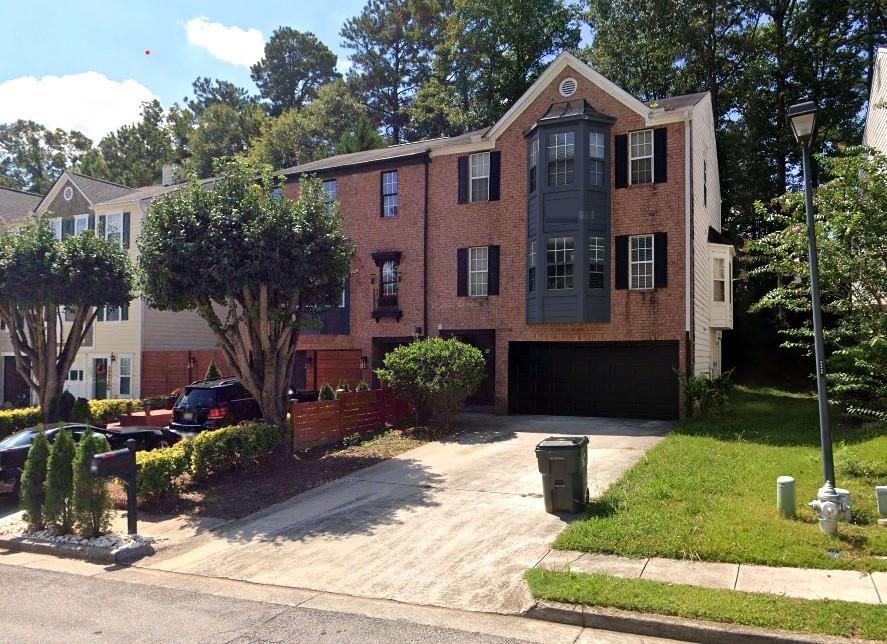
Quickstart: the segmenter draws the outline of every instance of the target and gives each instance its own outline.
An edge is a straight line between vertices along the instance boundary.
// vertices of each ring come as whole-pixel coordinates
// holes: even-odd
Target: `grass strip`
[[[626,579],[607,575],[565,572],[533,569],[524,573],[532,593],[537,599],[696,619],[789,631],[874,640],[887,640],[887,608],[881,605],[829,600],[811,600],[764,594],[673,584],[641,579]]]

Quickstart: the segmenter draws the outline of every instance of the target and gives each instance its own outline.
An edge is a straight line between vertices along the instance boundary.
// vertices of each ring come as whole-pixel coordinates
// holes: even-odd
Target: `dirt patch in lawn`
[[[266,461],[250,468],[226,472],[204,482],[196,483],[185,480],[180,492],[153,503],[139,506],[146,512],[169,514],[183,514],[231,519],[243,517],[305,491],[346,476],[352,473],[388,459],[428,442],[429,438],[425,431],[414,429],[392,429],[383,433],[365,438],[362,442],[349,446],[337,445],[317,448],[296,454],[289,453],[286,449],[279,449]],[[111,492],[117,507],[126,509],[126,497],[123,488],[116,482],[111,484]]]

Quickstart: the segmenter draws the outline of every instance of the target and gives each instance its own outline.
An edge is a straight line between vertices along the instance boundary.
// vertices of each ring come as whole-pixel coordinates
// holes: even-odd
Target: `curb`
[[[670,616],[634,612],[546,601],[539,601],[525,613],[526,617],[577,626],[644,636],[695,642],[702,644],[722,644],[725,640],[735,644],[844,644],[850,642],[861,642],[866,640],[851,640],[838,637],[767,630],[762,628],[702,620],[691,620]]]
[[[152,546],[148,544],[142,544],[136,547],[115,550],[96,546],[59,543],[50,543],[25,537],[15,537],[13,538],[0,538],[0,548],[36,554],[43,554],[66,558],[78,559],[101,564],[130,564],[155,552]]]

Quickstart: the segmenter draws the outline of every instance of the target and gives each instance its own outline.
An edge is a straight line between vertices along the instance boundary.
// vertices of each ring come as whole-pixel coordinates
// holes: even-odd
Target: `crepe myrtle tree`
[[[145,217],[139,241],[141,290],[150,305],[163,310],[194,310],[210,325],[232,370],[260,404],[265,422],[281,424],[285,421],[299,330],[317,308],[336,305],[350,266],[353,245],[343,235],[338,211],[331,207],[317,178],[301,178],[296,201],[282,197],[279,190],[281,179],[272,176],[269,166],[257,167],[241,159],[220,161],[216,180],[204,185],[194,180],[181,189],[154,202]]]
[[[0,318],[8,329],[14,355],[16,370],[36,396],[45,422],[57,422],[66,378],[81,346],[95,320],[100,306],[125,306],[132,299],[133,271],[125,252],[119,245],[96,237],[90,231],[56,240],[45,217],[35,225],[27,225],[18,230],[0,232]]]

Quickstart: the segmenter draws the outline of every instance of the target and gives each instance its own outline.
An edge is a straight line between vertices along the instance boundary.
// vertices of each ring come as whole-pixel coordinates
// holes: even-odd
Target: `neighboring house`
[[[879,48],[877,52],[873,74],[871,91],[862,144],[876,149],[887,155],[887,48]]]
[[[193,313],[162,313],[148,308],[139,296],[126,306],[102,308],[69,373],[65,388],[75,396],[92,399],[111,398],[137,398],[168,393],[173,388],[202,377],[210,359],[214,357],[214,337],[206,324]],[[59,239],[88,230],[124,247],[135,267],[137,263],[136,239],[140,231],[142,217],[152,196],[176,189],[173,185],[135,189],[65,170],[45,196],[40,198],[30,214],[36,217],[46,217]],[[3,404],[21,404],[21,383],[8,376],[12,350],[8,335],[5,331],[0,334],[0,352],[3,356]],[[159,362],[164,366],[159,370],[150,366]],[[22,218],[27,222],[29,213],[22,213]]]
[[[721,332],[732,327],[731,260],[735,249],[721,234],[720,189],[710,94],[705,93],[669,98],[645,105],[568,53],[560,55],[500,120],[485,131],[334,157],[285,169],[287,196],[296,197],[298,176],[308,173],[319,175],[329,195],[339,201],[344,230],[357,246],[341,306],[323,314],[324,330],[299,337],[298,385],[313,388],[342,379],[370,381],[388,350],[417,336],[457,337],[482,349],[487,362],[488,377],[470,403],[494,405],[501,412],[675,418],[681,407],[676,371],[717,375],[721,368]]]

